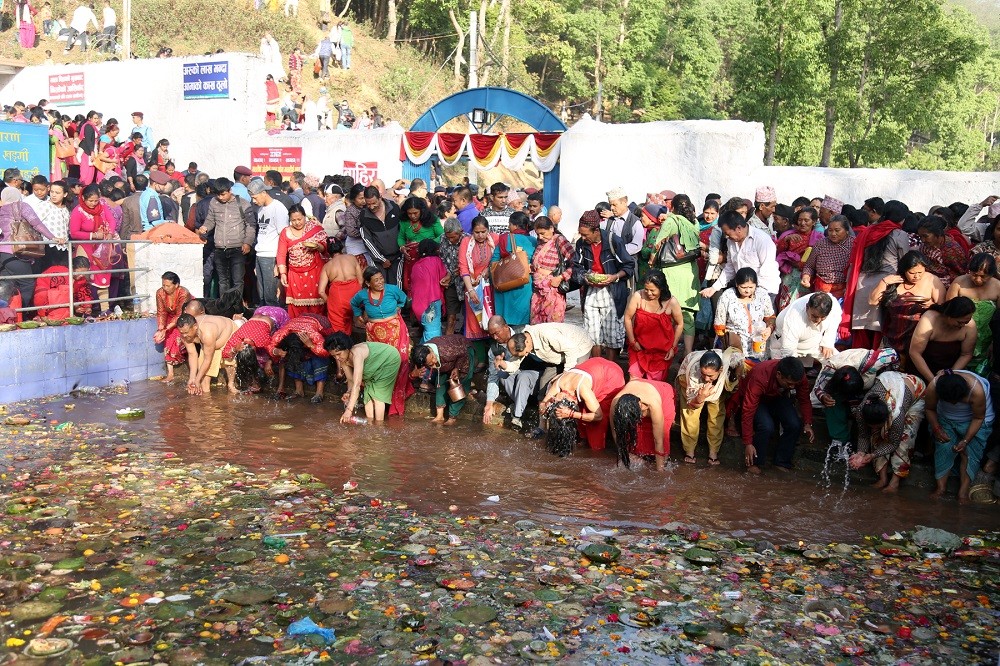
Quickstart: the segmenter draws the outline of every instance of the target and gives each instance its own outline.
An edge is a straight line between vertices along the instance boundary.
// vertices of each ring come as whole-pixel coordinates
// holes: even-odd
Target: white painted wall
[[[302,147],[303,162],[301,170],[305,173],[312,173],[321,178],[325,175],[342,174],[345,160],[357,162],[378,162],[378,177],[389,186],[402,175],[402,163],[399,158],[403,129],[398,123],[393,122],[387,127],[375,130],[358,131],[346,130],[331,131],[287,132],[271,136],[265,132],[254,133],[250,138],[250,144],[254,147]],[[249,164],[249,146],[240,158]]]
[[[48,97],[48,77],[53,74],[85,72],[85,105],[60,108],[67,115],[85,114],[91,109],[103,112],[105,120],[115,116],[123,127],[121,138],[132,128],[131,112],[144,111],[146,124],[152,127],[155,141],[168,137],[171,152],[180,171],[191,161],[197,162],[200,168],[215,175],[231,175],[234,166],[249,161],[249,134],[263,129],[265,117],[265,65],[260,57],[248,54],[228,53],[210,56],[105,62],[82,65],[31,66],[21,71],[0,92],[0,99],[6,105],[18,100],[31,104]],[[229,99],[183,100],[183,67],[184,63],[229,61]]]
[[[156,313],[155,293],[161,286],[161,275],[167,271],[173,271],[178,275],[181,284],[197,299],[203,296],[202,244],[195,244],[141,243],[136,245],[136,265],[147,270],[136,274],[136,294],[146,296],[142,301],[140,309],[144,312]]]

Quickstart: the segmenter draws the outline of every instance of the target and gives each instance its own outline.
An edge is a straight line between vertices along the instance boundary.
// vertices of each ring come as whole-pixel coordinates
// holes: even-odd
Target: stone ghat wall
[[[154,317],[140,320],[100,322],[75,326],[49,327],[0,333],[0,357],[3,361],[3,370],[0,374],[0,404],[69,392],[77,382],[82,386],[104,386],[125,380],[138,381],[162,374],[164,370],[162,351],[158,351],[151,340],[157,325]]]

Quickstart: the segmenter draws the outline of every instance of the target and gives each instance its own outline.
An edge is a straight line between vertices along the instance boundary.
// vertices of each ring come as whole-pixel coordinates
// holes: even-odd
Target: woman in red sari
[[[156,303],[157,329],[153,337],[154,343],[164,345],[164,354],[167,372],[164,382],[171,382],[174,378],[174,367],[183,364],[187,357],[186,346],[176,326],[176,321],[183,312],[184,307],[192,298],[190,292],[179,284],[180,280],[176,273],[168,271],[161,276],[162,287],[156,291]]]
[[[625,385],[624,373],[618,363],[602,358],[591,358],[555,378],[550,384],[546,395],[539,407],[539,413],[548,417],[547,445],[550,452],[563,457],[571,453],[578,432],[592,450],[604,450],[612,400]]]
[[[683,334],[683,315],[679,302],[671,294],[662,271],[651,270],[646,274],[643,288],[632,295],[624,314],[624,322],[630,353],[629,375],[633,378],[643,378],[661,381],[666,381],[667,372],[676,352],[678,344]]]
[[[114,216],[107,206],[102,204],[99,189],[96,185],[89,185],[83,190],[79,204],[72,212],[70,218],[70,238],[77,241],[113,239],[116,235],[117,225]],[[105,243],[85,243],[77,246],[77,256],[84,254],[90,261],[92,270],[98,271],[110,269],[121,256],[117,245]],[[111,273],[101,272],[91,276],[92,283],[97,289],[102,311],[107,311],[109,304],[109,292],[111,284]]]
[[[324,314],[325,303],[318,293],[321,275],[325,262],[326,234],[321,225],[312,219],[307,221],[304,208],[297,203],[289,209],[289,226],[281,230],[279,237],[276,261],[282,286],[286,289],[286,302],[289,316],[293,318],[307,313]]]

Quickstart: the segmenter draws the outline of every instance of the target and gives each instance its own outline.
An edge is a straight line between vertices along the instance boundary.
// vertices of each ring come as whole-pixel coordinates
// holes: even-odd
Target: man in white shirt
[[[105,4],[103,10],[103,36],[102,51],[109,53],[113,53],[115,49],[115,41],[117,37],[117,17],[115,12],[111,5],[110,0],[105,0]]]
[[[629,255],[636,259],[644,242],[646,232],[639,218],[629,208],[627,195],[624,188],[617,187],[607,192],[608,202],[611,207],[612,216],[602,222],[601,229],[617,236],[621,239]]]
[[[278,293],[278,280],[275,274],[275,267],[279,236],[282,230],[290,225],[288,211],[281,202],[271,197],[263,180],[259,178],[253,178],[246,187],[254,204],[258,206],[258,226],[255,248],[258,298],[261,305],[275,306],[280,304]]]
[[[770,337],[768,345],[770,359],[778,359],[791,356],[804,359],[804,365],[808,368],[812,361],[829,359],[836,351],[835,346],[837,331],[841,321],[842,309],[838,302],[827,293],[819,292],[798,298],[794,301],[779,314],[776,320],[774,334]]]
[[[80,2],[74,11],[71,19],[70,26],[71,32],[68,38],[64,53],[70,52],[78,40],[81,46],[81,51],[86,52],[88,44],[88,29],[91,24],[97,32],[100,28],[96,16],[89,6],[82,2]]]
[[[719,218],[718,226],[726,238],[727,260],[721,275],[712,286],[701,291],[702,296],[709,299],[718,291],[725,288],[734,277],[737,271],[745,267],[751,268],[757,273],[759,285],[769,293],[773,301],[776,297],[780,286],[780,277],[776,260],[776,246],[766,231],[751,227],[741,214],[730,210]]]

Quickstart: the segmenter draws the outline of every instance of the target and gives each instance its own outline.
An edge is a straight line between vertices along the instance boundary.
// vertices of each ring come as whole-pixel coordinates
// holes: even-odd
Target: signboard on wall
[[[59,107],[81,105],[85,104],[85,77],[84,72],[75,72],[52,75],[48,76],[48,91],[47,100],[54,106]]]
[[[367,187],[372,184],[373,181],[378,178],[378,162],[358,162],[344,160],[343,174],[352,177],[355,183],[359,183]]]
[[[250,148],[250,169],[256,175],[262,176],[268,169],[280,172],[284,179],[288,179],[294,171],[301,171],[302,159],[302,147],[269,147],[265,148]]]
[[[48,126],[41,124],[0,122],[0,157],[5,168],[18,168],[21,172],[24,180],[29,181],[35,176],[40,174],[48,177],[50,173]]]
[[[228,61],[208,61],[210,62],[189,63],[183,64],[183,96],[185,100],[229,98],[229,80]]]

